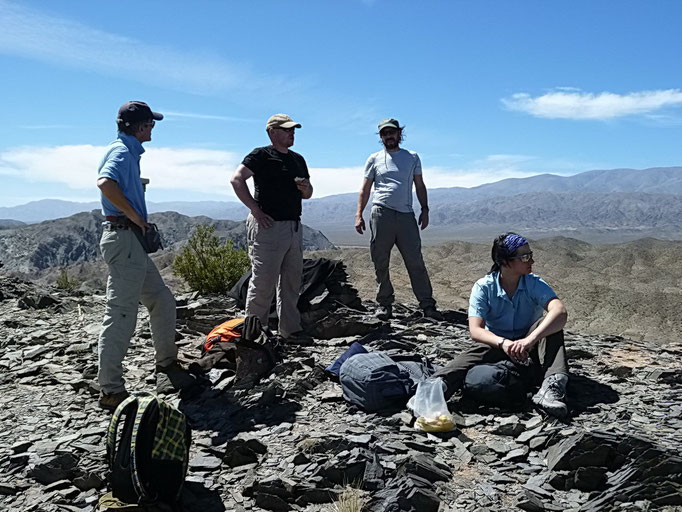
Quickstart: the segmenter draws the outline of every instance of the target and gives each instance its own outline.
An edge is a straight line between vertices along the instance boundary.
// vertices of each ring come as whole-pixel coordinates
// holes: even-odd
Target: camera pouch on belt
[[[133,224],[131,228],[140,242],[146,253],[154,253],[163,248],[161,241],[161,236],[158,230],[157,225],[153,223],[149,223],[147,228],[144,234],[142,234],[142,229],[138,226]]]

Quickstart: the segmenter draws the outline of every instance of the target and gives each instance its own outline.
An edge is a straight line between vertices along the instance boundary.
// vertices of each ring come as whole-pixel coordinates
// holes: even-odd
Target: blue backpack
[[[385,412],[397,410],[404,408],[410,396],[413,385],[413,381],[409,372],[400,366],[383,352],[356,354],[344,361],[340,368],[339,379],[345,399],[368,412]]]

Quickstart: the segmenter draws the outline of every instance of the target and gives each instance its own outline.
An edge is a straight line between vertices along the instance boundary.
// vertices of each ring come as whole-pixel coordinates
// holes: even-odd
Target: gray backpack
[[[340,368],[339,379],[345,399],[368,412],[385,412],[398,410],[404,408],[412,392],[413,381],[409,372],[400,366],[384,353],[376,352],[372,353],[363,353],[354,355],[345,361]]]

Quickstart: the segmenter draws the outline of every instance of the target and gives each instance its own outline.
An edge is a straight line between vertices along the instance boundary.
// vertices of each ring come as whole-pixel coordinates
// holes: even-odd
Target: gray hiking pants
[[[491,347],[483,343],[475,342],[470,348],[458,355],[447,365],[435,373],[433,377],[442,377],[448,386],[446,394],[448,398],[463,385],[467,372],[476,365],[490,363],[494,363],[510,359],[503,350],[495,347]],[[568,374],[569,370],[566,360],[566,354],[564,342],[564,332],[562,330],[541,339],[530,351],[530,356],[536,367],[542,370],[538,373],[543,379],[558,373]],[[529,328],[528,333],[532,332],[542,320],[542,318]]]
[[[297,221],[275,221],[269,229],[261,227],[253,216],[249,215],[246,222],[248,246],[252,269],[252,274],[249,284],[246,301],[246,315],[254,315],[259,318],[263,326],[267,326],[269,313],[275,292],[277,293],[277,312],[279,320],[279,334],[285,337],[301,330],[301,319],[297,304],[300,292],[303,265],[302,242],[302,225]]]
[[[135,330],[139,303],[141,302],[149,311],[151,328],[156,364],[165,366],[177,359],[177,347],[175,341],[176,303],[172,293],[164,283],[155,265],[144,250],[133,232],[129,229],[121,229],[114,231],[104,231],[100,243],[100,249],[109,269],[107,284],[105,313],[99,337],[98,350],[99,367],[98,372],[98,380],[101,390],[108,394],[122,392],[125,388],[122,364]]]
[[[422,256],[419,229],[413,213],[402,213],[392,209],[373,204],[370,215],[370,229],[371,233],[370,252],[371,258],[375,268],[376,279],[378,286],[376,300],[381,305],[391,305],[395,300],[394,289],[390,280],[389,267],[391,251],[394,245],[398,247],[404,261],[410,280],[413,292],[419,303],[419,308],[435,307],[431,283]]]

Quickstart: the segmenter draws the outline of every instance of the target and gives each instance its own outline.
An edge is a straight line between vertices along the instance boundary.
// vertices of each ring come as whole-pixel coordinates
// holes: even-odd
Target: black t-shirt
[[[282,153],[270,146],[255,148],[251,153],[244,158],[242,164],[251,170],[254,175],[255,192],[254,197],[261,209],[276,221],[295,220],[300,220],[302,196],[294,181],[295,177],[309,178],[309,172],[304,158],[299,154],[290,150],[286,153]]]

